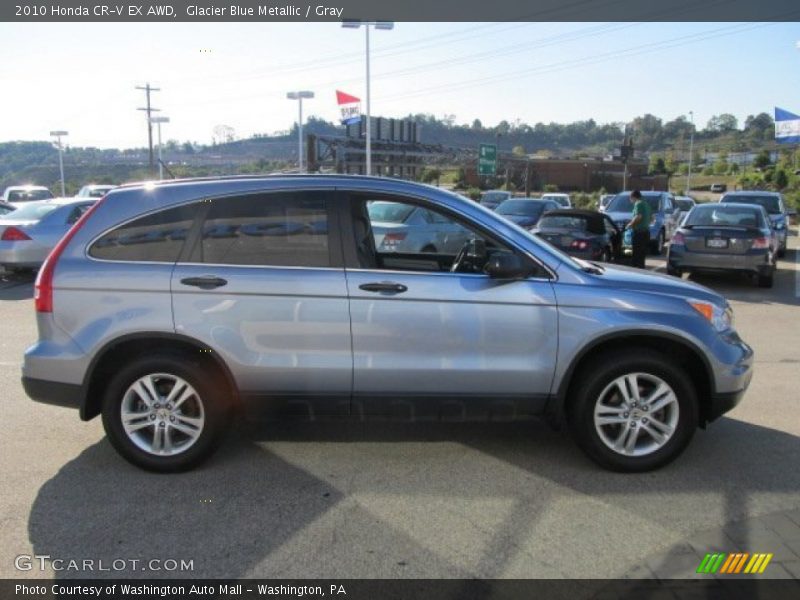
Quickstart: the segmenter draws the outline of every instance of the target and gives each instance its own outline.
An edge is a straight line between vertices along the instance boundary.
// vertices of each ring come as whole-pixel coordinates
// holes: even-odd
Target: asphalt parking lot
[[[800,509],[800,375],[800,285],[798,239],[795,234],[770,291],[742,279],[722,276],[695,278],[729,297],[735,309],[737,327],[756,352],[756,371],[750,390],[739,407],[696,436],[684,456],[662,470],[637,476],[604,472],[584,457],[566,434],[552,431],[545,423],[412,425],[368,423],[307,423],[235,429],[212,460],[194,472],[167,476],[144,473],[120,459],[105,439],[99,419],[82,424],[74,411],[32,403],[19,384],[21,353],[36,338],[31,278],[0,280],[0,383],[3,421],[0,442],[0,577],[156,576],[352,578],[367,577],[530,578],[618,577],[632,572],[646,557],[669,550],[698,532],[740,521]],[[117,572],[17,571],[14,557],[28,553],[66,559],[191,559],[195,569],[186,573],[142,571],[129,567]],[[746,530],[740,550],[773,552],[787,559],[792,547],[749,548]],[[663,268],[663,260],[649,260],[651,268]]]

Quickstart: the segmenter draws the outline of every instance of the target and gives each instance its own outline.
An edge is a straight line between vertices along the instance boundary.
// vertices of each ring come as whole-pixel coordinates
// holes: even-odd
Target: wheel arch
[[[239,392],[232,374],[224,360],[214,351],[205,344],[191,337],[167,332],[140,332],[126,335],[107,342],[92,358],[83,383],[84,394],[80,407],[80,420],[88,421],[99,415],[102,410],[103,393],[101,387],[104,382],[114,371],[118,367],[135,357],[152,353],[156,351],[174,351],[189,357],[196,356],[197,360],[215,371],[220,379],[219,383],[235,408],[240,406]]]
[[[553,398],[553,404],[547,411],[561,423],[567,415],[572,392],[575,386],[580,384],[581,369],[598,356],[608,353],[613,356],[614,352],[622,349],[645,348],[676,359],[679,365],[686,370],[696,390],[699,406],[699,424],[702,428],[710,421],[711,397],[715,392],[713,370],[708,359],[696,344],[678,335],[650,330],[630,330],[606,334],[589,342],[575,355],[563,375]]]

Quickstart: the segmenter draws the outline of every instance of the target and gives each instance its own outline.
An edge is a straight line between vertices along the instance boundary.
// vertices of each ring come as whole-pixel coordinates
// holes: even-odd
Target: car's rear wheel
[[[656,469],[674,460],[685,448],[691,439],[698,424],[698,412],[696,392],[687,373],[660,354],[643,348],[623,352],[613,357],[604,357],[587,365],[579,374],[581,385],[577,387],[569,408],[570,426],[579,445],[590,458],[602,466],[615,471],[638,472]]]
[[[786,247],[783,247],[778,250],[777,255],[780,258],[784,258],[786,253]]]
[[[153,471],[170,472],[186,470],[197,466],[212,453],[227,422],[227,414],[214,381],[212,371],[200,364],[180,355],[164,354],[136,359],[113,377],[104,397],[102,414],[105,431],[115,449],[127,460],[137,466]]]

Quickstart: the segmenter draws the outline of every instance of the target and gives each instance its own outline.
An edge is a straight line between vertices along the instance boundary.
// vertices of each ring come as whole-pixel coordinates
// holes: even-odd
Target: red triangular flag
[[[353,103],[360,102],[360,99],[354,96],[348,94],[338,90],[336,91],[337,99],[337,103],[341,105],[342,104],[348,104]]]

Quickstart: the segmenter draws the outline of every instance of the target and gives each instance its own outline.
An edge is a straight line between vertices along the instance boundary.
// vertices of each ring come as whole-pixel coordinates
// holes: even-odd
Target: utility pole
[[[136,109],[138,110],[146,112],[147,119],[148,133],[149,161],[149,165],[151,176],[154,176],[154,157],[152,127],[152,112],[159,112],[159,109],[151,107],[151,92],[160,91],[160,88],[152,88],[148,82],[145,87],[136,86],[136,89],[145,91],[146,95],[146,107]]]
[[[689,195],[691,190],[690,186],[691,178],[691,173],[693,165],[693,146],[694,130],[693,111],[689,111],[690,118],[691,122],[690,141],[689,152],[689,159],[686,182],[686,186],[685,195]]]

